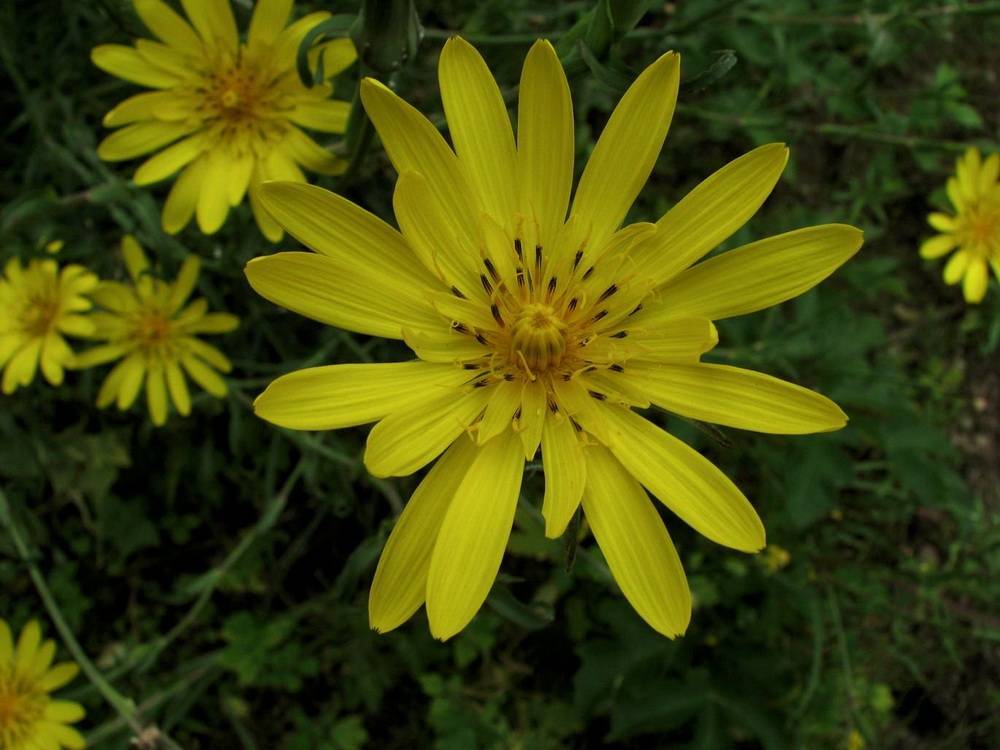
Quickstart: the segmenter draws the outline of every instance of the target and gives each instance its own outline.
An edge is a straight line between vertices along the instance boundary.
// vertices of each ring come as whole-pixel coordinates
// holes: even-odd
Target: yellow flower
[[[791,557],[789,552],[784,548],[778,545],[772,544],[768,544],[760,558],[760,563],[768,574],[773,574],[784,568],[790,563]]]
[[[4,750],[26,750],[67,748],[74,750],[86,746],[82,734],[68,725],[79,721],[84,715],[84,709],[78,703],[51,699],[49,694],[73,680],[79,668],[73,663],[52,664],[56,646],[52,640],[42,641],[40,625],[35,621],[29,622],[21,632],[15,648],[10,628],[5,620],[0,619],[0,747]]]
[[[82,266],[73,264],[60,268],[54,260],[32,260],[24,268],[16,258],[6,264],[4,276],[0,276],[0,367],[4,367],[2,391],[9,395],[19,386],[31,384],[39,365],[46,380],[53,385],[61,385],[65,369],[72,361],[73,353],[62,335],[85,336],[93,333],[94,327],[88,316],[79,314],[90,309],[91,303],[87,296],[97,285],[98,278]]]
[[[220,351],[197,338],[198,334],[222,334],[237,328],[239,318],[227,313],[209,313],[206,300],[200,298],[185,305],[197,282],[200,264],[195,256],[187,256],[174,283],[152,278],[145,253],[133,237],[127,235],[122,242],[122,252],[133,283],[102,282],[93,294],[95,302],[104,310],[92,313],[97,328],[94,337],[108,342],[79,354],[74,365],[80,369],[123,358],[106,377],[99,391],[97,405],[103,409],[116,402],[119,409],[127,409],[134,403],[145,381],[148,408],[153,422],[157,426],[165,424],[170,400],[182,416],[189,415],[191,404],[185,373],[211,395],[222,399],[227,391],[226,381],[215,371],[229,372],[232,364]]]
[[[945,266],[943,276],[946,283],[952,285],[962,281],[964,299],[969,303],[978,303],[984,298],[989,282],[989,265],[1000,280],[1000,155],[994,154],[983,160],[977,148],[970,148],[956,162],[956,174],[948,179],[946,186],[947,194],[954,208],[955,215],[939,212],[931,213],[928,217],[929,224],[941,233],[927,240],[921,245],[920,254],[927,259],[937,258],[956,250]]]
[[[864,750],[866,743],[863,736],[855,729],[850,732],[847,737],[846,744],[847,750]]]
[[[457,155],[430,122],[379,82],[363,81],[362,100],[399,175],[393,200],[401,233],[347,200],[315,187],[281,183],[265,185],[261,195],[277,221],[317,253],[287,252],[252,260],[245,271],[255,291],[279,305],[328,324],[365,334],[404,340],[419,359],[401,363],[336,365],[306,369],[277,378],[254,403],[260,417],[292,429],[325,430],[379,421],[368,437],[364,464],[377,477],[408,475],[444,454],[421,482],[394,528],[379,562],[369,602],[370,623],[381,632],[401,625],[425,602],[433,635],[444,640],[461,630],[480,608],[497,574],[518,501],[524,464],[541,447],[546,483],[543,505],[547,536],[560,536],[580,504],[621,590],[643,618],[668,637],[685,632],[690,615],[690,594],[678,555],[643,486],[695,529],[725,546],[755,552],[765,545],[763,526],[749,501],[710,461],[635,411],[654,405],[696,419],[775,434],[838,430],[847,419],[836,405],[812,391],[760,373],[697,361],[718,342],[713,320],[748,313],[795,297],[825,278],[860,248],[861,232],[843,224],[813,227],[766,239],[688,268],[742,225],[764,201],[784,167],[788,152],[781,143],[761,147],[715,172],[658,222],[619,227],[657,159],[673,113],[679,82],[679,57],[669,52],[646,69],[626,92],[593,150],[571,203],[575,130],[567,80],[552,45],[540,40],[527,55],[519,88],[517,142],[496,82],[475,49],[457,37],[444,46],[439,67],[442,99]]]
[[[240,204],[248,190],[251,207],[261,231],[272,241],[279,240],[283,232],[257,200],[257,190],[263,179],[305,181],[301,167],[324,174],[337,174],[345,165],[302,131],[300,127],[341,134],[345,129],[350,103],[329,99],[332,88],[327,82],[306,89],[296,73],[296,53],[306,34],[331,14],[324,12],[312,13],[285,27],[292,9],[292,0],[260,0],[256,3],[245,43],[241,44],[229,0],[181,0],[189,21],[180,16],[161,0],[133,0],[137,14],[160,41],[139,38],[133,46],[100,45],[91,52],[94,63],[111,74],[157,91],[135,95],[116,106],[104,117],[105,126],[119,128],[99,145],[98,156],[107,161],[129,160],[159,150],[138,168],[133,179],[142,186],[166,179],[182,169],[163,207],[162,224],[167,233],[178,233],[195,214],[200,231],[211,235],[223,225],[230,207]],[[333,75],[350,66],[356,55],[350,39],[331,40],[312,52],[313,63],[322,54],[324,74]]]

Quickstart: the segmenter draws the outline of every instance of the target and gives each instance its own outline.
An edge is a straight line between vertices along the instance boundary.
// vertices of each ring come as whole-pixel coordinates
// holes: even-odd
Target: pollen
[[[534,372],[542,372],[559,367],[567,350],[567,344],[565,335],[566,323],[558,316],[553,308],[544,304],[529,304],[522,308],[512,327],[509,358],[512,364],[521,363]]]

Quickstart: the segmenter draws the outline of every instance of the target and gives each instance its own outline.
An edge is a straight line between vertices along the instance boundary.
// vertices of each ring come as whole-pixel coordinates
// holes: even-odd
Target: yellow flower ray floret
[[[151,277],[148,259],[135,238],[126,235],[122,242],[122,253],[132,284],[103,281],[94,292],[94,300],[102,309],[91,314],[96,327],[91,337],[106,342],[79,354],[73,363],[76,368],[86,368],[121,359],[104,380],[97,398],[97,406],[104,409],[114,403],[122,410],[130,408],[145,385],[149,414],[157,427],[165,423],[171,401],[181,417],[190,414],[191,400],[187,377],[218,399],[227,394],[227,383],[218,373],[231,371],[229,359],[214,347],[200,340],[199,335],[226,333],[238,327],[239,319],[229,313],[209,312],[204,298],[188,302],[197,282],[201,263],[194,255],[186,258],[174,282],[170,283]]]
[[[925,259],[934,259],[952,253],[944,268],[943,277],[948,285],[962,283],[963,296],[968,303],[980,303],[985,296],[988,287],[990,266],[1000,280],[1000,178],[1000,154],[993,154],[984,160],[977,149],[971,147],[956,161],[956,174],[947,180],[946,191],[954,210],[954,215],[941,212],[930,213],[927,223],[941,233],[922,242],[920,253]]]
[[[84,710],[78,703],[53,699],[50,694],[68,683],[78,674],[78,667],[72,663],[52,664],[56,649],[53,640],[42,640],[39,623],[33,620],[23,627],[15,645],[8,622],[0,618],[0,747],[4,750],[36,750],[40,748],[78,750],[85,747],[84,737],[71,725],[84,717]]]
[[[317,254],[283,253],[251,260],[245,272],[256,291],[276,303],[331,325],[405,341],[419,358],[413,362],[309,368],[277,378],[254,403],[258,416],[292,429],[327,429],[377,421],[368,438],[365,464],[375,476],[408,475],[444,454],[421,482],[390,536],[379,563],[369,601],[370,623],[380,632],[399,626],[425,603],[433,635],[444,640],[461,630],[479,609],[494,581],[510,529],[524,465],[541,448],[546,484],[543,506],[547,536],[561,535],[580,504],[624,594],[651,626],[671,638],[685,631],[690,617],[690,593],[676,552],[645,488],[703,535],[734,549],[756,552],[766,545],[763,524],[739,489],[705,458],[635,411],[654,405],[691,417],[764,432],[799,434],[839,429],[847,418],[835,404],[815,392],[761,373],[699,361],[719,340],[712,320],[752,312],[801,294],[831,274],[860,248],[862,232],[844,225],[811,226],[697,262],[753,215],[773,188],[788,158],[783,144],[764,145],[717,171],[657,222],[620,226],[656,161],[673,114],[679,79],[679,57],[668,52],[643,71],[616,107],[588,162],[572,202],[573,124],[568,85],[555,51],[546,40],[534,44],[525,61],[519,92],[517,139],[493,77],[475,49],[457,37],[446,44],[439,63],[441,90],[454,151],[428,120],[377,81],[364,80],[361,98],[399,175],[393,203],[400,232],[344,199],[313,187],[276,182],[262,186],[261,197],[276,220]]]
[[[98,156],[109,161],[129,160],[156,152],[137,168],[133,179],[142,186],[178,175],[161,213],[164,230],[177,234],[195,215],[200,231],[210,235],[222,226],[231,207],[239,205],[247,194],[260,230],[273,242],[283,233],[261,204],[256,193],[262,181],[274,179],[306,182],[302,168],[323,174],[337,174],[347,165],[311,139],[301,128],[343,134],[350,107],[348,102],[330,99],[332,87],[327,81],[308,88],[297,78],[296,61],[298,47],[309,31],[331,15],[325,12],[312,13],[286,26],[293,9],[292,0],[257,0],[245,43],[240,41],[229,0],[182,0],[186,20],[161,0],[133,0],[137,14],[159,41],[139,38],[132,47],[108,43],[93,49],[92,62],[110,74],[156,91],[138,94],[120,103],[104,117],[105,126],[119,128],[98,145]],[[326,76],[336,75],[354,62],[356,55],[350,39],[335,39],[318,46],[310,55],[314,66],[321,55]]]

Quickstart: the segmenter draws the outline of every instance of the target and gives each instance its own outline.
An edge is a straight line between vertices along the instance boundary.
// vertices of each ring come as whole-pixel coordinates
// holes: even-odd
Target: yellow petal
[[[248,33],[248,41],[252,44],[263,42],[272,42],[283,30],[292,10],[293,0],[258,0],[254,6]]]
[[[940,257],[948,253],[957,246],[957,239],[952,235],[943,234],[931,238],[923,242],[920,248],[920,256],[926,259],[932,259]]]
[[[941,232],[953,232],[957,227],[955,218],[947,214],[936,212],[928,215],[928,222],[931,227]]]
[[[42,731],[54,738],[57,742],[68,750],[83,750],[86,745],[85,739],[76,729],[60,724],[48,724],[42,723]]]
[[[676,53],[668,52],[644,70],[627,91],[612,113],[586,165],[574,198],[571,214],[589,229],[590,245],[600,244],[618,228],[652,170],[661,149],[673,115],[679,84],[680,58]]]
[[[330,80],[350,66],[357,60],[357,54],[351,38],[337,38],[322,43],[312,48],[309,53],[310,68],[316,71],[321,59],[326,80]]]
[[[718,333],[716,328],[708,318],[677,318],[646,330],[630,331],[623,323],[623,328],[627,333],[627,338],[620,341],[629,343],[629,351],[636,360],[663,363],[673,363],[696,362],[702,354],[712,349],[718,342]],[[615,356],[611,361],[619,361]]]
[[[220,334],[227,333],[239,327],[239,318],[229,313],[208,313],[186,326],[185,331],[192,334]]]
[[[0,663],[8,663],[13,656],[14,650],[14,646],[13,639],[9,624],[4,619],[0,618]]]
[[[543,428],[546,417],[547,403],[546,389],[540,381],[525,383],[522,388],[520,413],[516,421],[515,429],[521,440],[525,458],[529,461],[533,459],[540,445]]]
[[[141,388],[145,371],[145,366],[141,354],[133,354],[123,361],[123,370],[117,394],[116,402],[118,409],[123,410],[129,408],[137,398]]]
[[[133,281],[138,282],[146,273],[149,267],[149,261],[143,249],[134,236],[130,235],[125,235],[121,242],[121,249],[126,268]]]
[[[394,275],[401,275],[417,283],[433,283],[426,271],[415,257],[400,233],[373,214],[340,196],[316,186],[284,182],[273,182],[261,186],[259,191],[261,199],[272,216],[295,238],[317,252],[340,260],[364,265],[381,274],[383,269],[392,268]]]
[[[231,5],[229,0],[181,0],[184,10],[195,28],[204,40],[214,46],[221,45],[227,50],[233,53],[237,52],[238,40],[237,28]]]
[[[178,14],[161,0],[134,0],[134,6],[137,13],[144,23],[156,36],[169,45],[185,52],[195,52],[201,49],[201,43],[192,27]]]
[[[719,364],[662,365],[630,364],[625,371],[640,384],[652,402],[664,409],[697,420],[758,432],[781,434],[806,434],[840,429],[847,423],[847,417],[834,402],[813,391],[759,372]]]
[[[228,186],[229,174],[232,164],[224,154],[210,153],[207,157],[201,186],[196,205],[196,216],[199,229],[206,234],[213,234],[223,225],[230,209],[228,198]]]
[[[299,48],[307,33],[320,23],[330,17],[330,13],[326,11],[320,11],[307,14],[285,28],[273,42],[273,51],[271,58],[275,60],[286,60],[290,63],[295,59]]]
[[[189,133],[198,126],[185,122],[163,122],[153,120],[143,121],[128,125],[114,132],[102,141],[97,150],[98,156],[105,161],[119,161],[131,159],[156,150]]]
[[[178,363],[174,361],[168,361],[164,363],[167,391],[178,412],[182,416],[189,416],[191,407],[190,395],[184,375]]]
[[[513,425],[514,415],[521,406],[521,398],[522,386],[520,382],[508,381],[503,381],[490,389],[491,393],[482,420],[477,424],[476,441],[481,446]]]
[[[970,262],[965,271],[963,282],[963,294],[966,301],[973,304],[981,302],[985,295],[989,280],[989,274],[986,261],[981,258],[976,258]]]
[[[582,445],[569,418],[563,414],[556,415],[548,414],[545,420],[541,440],[545,485],[542,512],[545,522],[545,535],[550,538],[556,538],[562,535],[580,504],[587,476],[587,466]]]
[[[445,286],[459,289],[466,298],[475,297],[485,301],[484,291],[481,285],[478,253],[470,253],[469,248],[454,233],[446,218],[432,199],[428,182],[423,176],[412,172],[405,172],[398,177],[393,196],[394,212],[402,233],[413,252],[427,270],[434,274]]]
[[[518,204],[516,189],[516,153],[510,120],[499,89],[485,62],[475,48],[459,37],[453,37],[445,43],[439,59],[439,81],[442,100],[453,144],[486,211],[503,226],[512,222]]]
[[[305,99],[298,102],[288,115],[291,121],[300,126],[324,132],[341,133],[345,131],[351,107],[349,102],[338,100],[316,99]]]
[[[379,420],[394,412],[409,410],[424,402],[451,393],[456,400],[461,396],[460,387],[470,380],[470,373],[450,365],[414,361],[395,363],[363,364],[343,364],[308,368],[292,372],[273,381],[254,402],[255,414],[278,426],[301,430],[328,430],[364,424]]]
[[[361,95],[364,106],[380,137],[386,152],[399,174],[410,171],[420,173],[427,180],[431,198],[454,226],[456,234],[471,246],[476,246],[478,235],[475,221],[481,210],[463,166],[438,131],[425,117],[382,84],[368,77],[361,83]]]
[[[457,490],[478,452],[472,440],[460,436],[436,463],[414,492],[394,526],[380,557],[369,596],[369,621],[372,628],[383,633],[393,629],[407,621],[424,601],[432,552],[448,508]]]
[[[685,633],[690,620],[691,596],[681,562],[661,518],[640,485],[608,450],[600,446],[592,446],[586,450],[589,467],[586,490],[582,502],[587,521],[622,592],[641,617],[658,632],[671,639]]]
[[[44,715],[46,720],[59,723],[72,723],[78,721],[84,717],[85,713],[81,705],[75,702],[55,700],[48,703],[45,708]]]
[[[541,245],[548,246],[552,244],[566,216],[572,186],[575,146],[572,99],[564,70],[552,45],[546,40],[538,40],[531,48],[523,64],[519,88],[517,142],[518,182],[524,215],[538,220]]]
[[[371,474],[378,477],[409,475],[431,461],[466,430],[481,414],[488,399],[488,388],[478,388],[466,393],[445,390],[440,396],[423,400],[412,408],[394,412],[380,421],[369,433],[363,462]]]
[[[416,331],[408,329],[403,330],[404,341],[420,359],[429,362],[448,363],[452,364],[475,360],[490,356],[493,351],[466,333],[461,333],[450,327],[438,330]]]
[[[117,77],[144,86],[161,89],[177,86],[180,82],[177,76],[150,63],[132,47],[114,44],[96,46],[91,53],[91,59],[96,66]]]
[[[202,188],[208,159],[204,157],[196,160],[183,170],[173,185],[164,205],[162,216],[162,228],[169,234],[176,234],[186,226],[194,214]]]
[[[961,250],[953,254],[945,266],[943,274],[944,281],[949,285],[953,285],[961,281],[969,264],[971,259],[969,253],[963,250]]]
[[[801,294],[822,281],[857,252],[863,241],[862,231],[846,225],[831,224],[797,230],[756,242],[727,252],[703,262],[681,273],[659,290],[660,299],[649,303],[633,320],[636,326],[649,326],[672,317],[703,317],[715,320],[745,314],[778,304]]]
[[[136,171],[132,180],[138,185],[148,185],[169,177],[195,159],[204,151],[206,137],[200,132],[173,144],[147,160]]]
[[[168,404],[165,379],[163,369],[155,366],[147,369],[146,386],[147,403],[153,425],[162,426],[166,421],[168,409]]]
[[[123,377],[128,368],[126,366],[127,360],[123,360],[113,367],[104,380],[99,390],[96,402],[97,407],[102,409],[108,407],[116,401]]]
[[[64,373],[63,369],[72,359],[72,352],[63,338],[53,331],[43,338],[39,362],[44,377],[50,384],[58,386],[63,382]]]
[[[386,273],[385,267],[372,267],[356,259],[350,262],[312,253],[298,252],[285,252],[250,260],[245,270],[250,285],[260,294],[274,303],[318,321],[357,332],[388,338],[401,339],[403,327],[433,328],[441,326],[441,318],[423,298],[423,289],[411,283],[401,274]]]
[[[124,344],[104,344],[87,350],[76,355],[73,361],[73,367],[76,369],[82,369],[104,364],[119,358],[125,354],[128,350],[128,346]]]
[[[200,270],[200,261],[196,256],[190,255],[185,258],[177,277],[171,286],[170,294],[167,309],[170,313],[174,313],[182,307],[191,294],[197,282]]]
[[[13,666],[15,674],[22,676],[30,675],[39,648],[41,644],[41,629],[39,623],[35,620],[30,620],[23,628],[18,638],[15,652],[15,657]]]
[[[77,664],[67,662],[54,665],[39,681],[39,689],[45,692],[51,692],[60,688],[67,684],[75,678],[79,671]]]
[[[228,390],[225,380],[197,357],[188,355],[182,358],[181,363],[189,376],[202,388],[211,395],[217,398],[224,398]]]
[[[734,233],[755,213],[773,189],[787,162],[788,150],[784,144],[774,143],[757,148],[723,167],[699,184],[657,222],[658,230],[653,240],[641,245],[635,257],[636,266],[649,269],[654,285],[664,283],[699,259]]]
[[[10,394],[19,386],[26,386],[31,383],[37,370],[42,344],[42,338],[36,338],[25,343],[22,347],[9,361],[4,372],[2,388],[5,394]]]
[[[1000,174],[1000,154],[994,153],[984,160],[980,172],[978,190],[979,194],[985,194],[994,189]]]
[[[520,491],[524,461],[517,436],[507,431],[481,447],[456,491],[440,529],[431,558],[427,584],[427,610],[432,636],[446,641],[464,628],[480,608],[494,583],[509,537]]]
[[[332,153],[320,145],[298,128],[290,128],[281,147],[292,160],[308,170],[327,175],[338,175],[343,173],[348,165],[348,161]]]
[[[946,183],[946,193],[954,208],[957,213],[962,213],[966,205],[966,200],[963,195],[956,177],[950,177]]]
[[[165,110],[175,108],[179,100],[178,95],[173,91],[156,91],[137,94],[122,101],[106,114],[102,122],[107,127],[117,127],[141,120],[158,119],[163,120],[180,119],[184,117],[164,117],[162,114]]]
[[[748,552],[757,552],[765,546],[765,532],[757,513],[740,491],[719,469],[693,449],[641,416],[626,408],[606,404],[600,409],[608,431],[608,447],[626,469],[679,517],[709,539],[725,546]],[[580,415],[584,428],[590,431],[586,416]]]

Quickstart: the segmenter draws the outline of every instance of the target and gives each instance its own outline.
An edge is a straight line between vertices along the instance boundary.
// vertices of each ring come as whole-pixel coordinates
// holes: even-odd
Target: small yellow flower
[[[567,79],[553,46],[541,40],[529,51],[521,74],[516,140],[500,90],[479,53],[457,37],[446,44],[438,62],[441,93],[454,151],[431,122],[378,81],[362,81],[361,99],[399,176],[393,200],[399,231],[342,197],[307,185],[265,184],[261,195],[275,219],[316,253],[286,252],[252,260],[245,271],[254,290],[275,303],[333,326],[404,341],[418,359],[409,362],[335,365],[301,370],[276,379],[254,403],[259,416],[292,429],[321,430],[378,422],[369,434],[364,464],[377,477],[409,475],[441,456],[417,488],[391,534],[377,568],[369,602],[370,624],[381,632],[397,627],[425,603],[432,633],[443,640],[462,630],[484,602],[498,572],[519,499],[524,465],[541,449],[546,484],[542,507],[548,537],[559,537],[580,507],[626,598],[652,627],[671,638],[686,631],[692,600],[678,554],[646,489],[697,530],[720,544],[753,553],[765,547],[764,527],[749,500],[710,461],[640,413],[653,405],[690,418],[769,433],[799,434],[840,429],[847,418],[835,404],[813,391],[755,371],[699,361],[719,341],[714,320],[750,313],[796,297],[824,279],[858,250],[863,238],[856,228],[836,224],[795,230],[698,262],[752,217],[777,182],[789,155],[783,144],[767,144],[723,166],[656,222],[621,225],[658,157],[674,111],[680,75],[679,55],[666,53],[640,74],[614,110],[583,171],[571,202],[574,150],[573,111]]]
[[[133,0],[136,12],[158,40],[138,39],[133,47],[112,44],[99,46],[92,51],[93,63],[111,74],[156,91],[135,95],[116,106],[104,117],[105,126],[119,128],[99,145],[98,156],[107,161],[129,160],[159,150],[135,171],[135,183],[147,185],[170,177],[182,169],[163,207],[162,224],[167,233],[178,233],[196,215],[199,228],[208,235],[222,227],[230,208],[241,203],[246,192],[260,230],[274,242],[283,232],[258,201],[257,190],[262,181],[276,179],[306,182],[301,167],[324,174],[337,174],[345,164],[311,139],[299,127],[334,133],[344,133],[350,103],[329,99],[333,88],[328,82],[305,88],[296,72],[297,50],[308,32],[331,15],[325,12],[312,13],[285,27],[294,5],[290,0],[259,0],[255,6],[246,41],[241,43],[229,0],[181,0],[188,19],[181,17],[161,0]],[[321,54],[325,73],[329,77],[347,68],[357,57],[349,39],[336,39],[317,47],[311,54],[314,65]]]
[[[93,306],[87,295],[98,285],[98,278],[80,265],[72,264],[60,268],[54,260],[32,260],[24,268],[16,258],[6,264],[4,276],[0,276],[0,367],[4,367],[2,389],[5,395],[31,383],[39,366],[46,380],[53,385],[61,385],[65,369],[72,362],[73,354],[63,335],[86,336],[93,333],[94,326],[89,317],[81,314]]]
[[[866,743],[863,737],[859,731],[855,729],[850,732],[845,743],[846,747],[846,750],[864,750]]]
[[[84,717],[84,709],[75,702],[53,700],[49,694],[72,681],[79,668],[73,663],[52,664],[56,648],[52,640],[41,641],[41,628],[36,621],[29,622],[22,630],[15,646],[10,628],[5,620],[0,619],[0,750],[76,749],[86,746],[82,735],[69,725]]]
[[[768,574],[774,574],[788,565],[791,559],[790,553],[781,546],[769,543],[766,547],[760,558],[760,563]]]
[[[927,259],[939,258],[955,250],[944,269],[943,276],[946,283],[952,285],[961,281],[965,300],[969,303],[978,303],[984,298],[988,285],[990,265],[998,279],[1000,278],[1000,154],[993,154],[983,161],[977,148],[970,148],[957,161],[955,175],[949,178],[945,189],[954,209],[954,215],[942,212],[931,213],[928,217],[929,224],[941,233],[927,240],[921,245],[920,254]]]
[[[151,277],[148,259],[134,237],[126,236],[122,242],[122,252],[133,283],[102,282],[92,295],[102,310],[91,313],[97,329],[93,337],[108,342],[77,355],[75,366],[82,369],[122,358],[105,379],[98,394],[97,407],[105,408],[116,402],[119,409],[127,409],[134,403],[145,382],[148,407],[153,423],[159,426],[165,423],[170,400],[182,416],[190,414],[190,398],[185,373],[211,395],[221,398],[228,392],[226,382],[216,371],[229,372],[232,364],[220,351],[196,338],[200,334],[222,334],[237,328],[239,318],[227,313],[209,313],[206,300],[198,299],[185,305],[197,282],[201,263],[192,255],[185,260],[175,281],[170,283]]]

